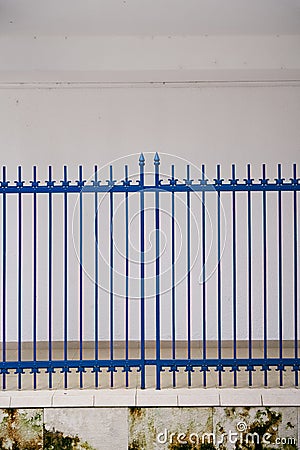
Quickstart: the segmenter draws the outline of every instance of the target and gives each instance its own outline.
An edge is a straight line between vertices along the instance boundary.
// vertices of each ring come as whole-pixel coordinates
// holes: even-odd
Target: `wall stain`
[[[139,442],[137,440],[133,440],[128,446],[128,450],[141,450],[144,448],[142,447],[141,447]]]
[[[262,445],[262,438],[265,433],[269,433],[271,435],[270,440],[271,443],[274,444],[276,439],[279,426],[282,421],[282,413],[272,410],[268,407],[265,407],[265,410],[258,410],[256,414],[254,422],[250,424],[248,432],[254,433],[258,434],[260,438],[258,443],[251,447],[250,446],[247,448],[252,448],[256,450],[263,450],[269,448]],[[287,444],[289,445],[284,445],[280,448],[293,449],[297,449],[297,444]]]
[[[288,421],[286,425],[286,429],[292,429],[296,427],[290,423],[292,422]]]
[[[282,413],[268,407],[257,410],[254,417],[250,417],[250,407],[244,407],[241,411],[234,408],[225,408],[224,411],[227,422],[228,418],[233,423],[238,418],[243,418],[248,425],[246,431],[238,434],[242,435],[242,440],[238,439],[234,446],[235,450],[240,450],[244,449],[251,450],[267,450],[275,447],[274,446],[278,437],[279,428],[282,423]],[[276,448],[280,449],[291,450],[297,449],[296,443],[287,443],[285,444],[277,444]],[[248,443],[246,438],[248,433],[258,435],[259,438],[253,442],[249,439]],[[270,445],[263,443],[263,437],[266,433],[270,434],[268,438]],[[294,427],[290,421],[288,421],[285,426],[286,429],[293,429]],[[219,423],[218,425],[219,429],[219,433],[225,433],[225,428]],[[227,443],[225,438],[223,449],[227,448]]]
[[[86,442],[81,442],[79,436],[71,436],[65,435],[61,432],[57,430],[53,429],[51,430],[47,430],[44,425],[44,449],[47,450],[96,450]]]
[[[129,407],[129,411],[130,415],[134,421],[134,419],[141,419],[144,415],[144,413],[143,408],[139,407]]]
[[[208,410],[208,416],[196,415],[194,408],[154,408],[129,408],[129,437],[128,450],[141,450],[159,448],[164,448],[170,450],[178,450],[183,449],[188,450],[192,449],[197,450],[217,450],[212,441],[206,441],[202,442],[196,441],[192,435],[197,430],[203,430],[203,432],[210,432],[212,428],[212,415]],[[163,445],[162,441],[158,446],[156,442],[158,434],[160,434],[164,428],[164,417],[168,418],[165,429],[168,430],[168,438]],[[185,435],[184,439],[186,443],[178,442],[178,437],[179,433]],[[175,434],[173,438],[169,435],[172,431]],[[178,433],[175,432],[178,428]],[[172,418],[170,421],[170,415]]]
[[[43,423],[43,410],[39,410],[7,408],[8,409],[1,409],[0,436],[0,449],[15,450],[36,450],[40,449],[51,450],[96,450],[86,442],[82,442],[78,436],[68,436],[57,430],[47,430]]]
[[[4,449],[19,450],[35,450],[43,448],[42,412],[38,410],[31,415],[31,412],[10,408],[2,409],[3,417],[0,426],[0,448]]]
[[[130,436],[134,436],[134,429],[136,425],[137,422],[141,422],[143,420],[145,412],[143,408],[139,407],[130,407],[129,410],[130,419],[129,422],[129,430]],[[146,447],[146,440],[144,434],[143,437],[139,436],[137,437],[139,438],[132,438],[132,439],[128,446],[128,450],[141,450]]]

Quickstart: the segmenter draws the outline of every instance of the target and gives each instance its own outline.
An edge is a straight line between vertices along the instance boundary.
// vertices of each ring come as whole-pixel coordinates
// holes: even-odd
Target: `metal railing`
[[[218,384],[222,385],[223,371],[232,371],[234,387],[238,384],[238,374],[241,369],[248,371],[248,384],[252,385],[253,372],[257,369],[262,370],[264,386],[268,386],[268,371],[277,370],[279,374],[279,384],[283,386],[283,373],[287,367],[294,372],[294,384],[298,386],[299,361],[298,354],[298,304],[299,300],[298,277],[298,222],[297,193],[300,189],[295,163],[290,180],[283,179],[280,163],[275,181],[269,181],[263,164],[261,178],[256,181],[251,176],[250,164],[242,182],[236,176],[235,164],[228,182],[223,179],[218,164],[215,178],[209,181],[202,166],[200,180],[192,180],[189,164],[186,170],[186,179],[178,181],[173,164],[167,177],[161,180],[159,155],[154,156],[154,174],[145,173],[145,157],[140,154],[138,180],[129,179],[128,166],[125,166],[124,179],[118,182],[114,179],[112,165],[109,171],[109,178],[105,183],[99,180],[96,166],[91,180],[85,181],[81,165],[77,181],[73,182],[68,179],[67,166],[63,172],[63,180],[54,182],[50,166],[47,181],[39,182],[35,166],[32,181],[24,182],[20,166],[16,182],[8,182],[5,166],[0,183],[1,205],[1,273],[1,306],[2,358],[0,366],[4,390],[7,386],[7,378],[12,374],[17,374],[17,387],[22,388],[22,378],[29,370],[36,390],[38,373],[47,372],[49,389],[53,386],[52,380],[55,372],[61,372],[67,389],[69,372],[79,372],[79,386],[84,387],[84,375],[87,370],[94,373],[95,388],[100,386],[99,377],[103,370],[110,372],[110,385],[114,385],[115,371],[124,371],[124,385],[128,386],[131,370],[140,371],[140,388],[146,388],[146,371],[151,365],[156,371],[156,387],[160,390],[162,371],[171,371],[174,388],[178,370],[184,370],[187,375],[187,385],[192,386],[193,371],[201,371],[203,378],[203,386],[207,385],[207,373],[212,370],[218,372]],[[122,310],[115,311],[118,296],[115,292],[115,269],[119,255],[115,250],[114,200],[122,195],[122,219],[124,254],[122,260],[124,288]],[[176,275],[177,267],[176,200],[179,195],[185,206],[184,229],[185,276],[183,280],[186,298],[178,297]],[[168,222],[170,243],[170,289],[162,292],[161,208],[160,201],[166,195],[170,206]],[[196,220],[200,233],[201,281],[198,292],[192,283],[194,235],[192,231],[192,197],[197,194],[201,199],[200,220]],[[145,202],[152,192],[153,204],[151,210],[154,223],[154,244],[153,275],[151,280],[146,279],[145,236],[147,226]],[[72,196],[76,196],[76,222],[78,226],[78,274],[70,281],[69,255],[70,249],[70,211],[68,202]],[[131,279],[130,240],[130,199],[135,193],[138,200],[137,255],[138,278]],[[130,357],[130,290],[133,283],[138,284],[138,314],[134,318],[138,325],[139,356]],[[87,299],[84,288],[85,269],[84,264],[84,222],[93,228],[93,246],[87,250],[93,262],[92,298]],[[55,214],[59,214],[62,250],[60,254],[61,298],[60,313],[55,306],[54,280],[57,269],[54,254],[55,231],[53,222]],[[78,297],[75,307],[78,319],[78,358],[70,357],[69,345],[70,317],[74,307],[69,285],[75,280]],[[222,199],[229,196],[230,234],[230,263],[222,264]],[[152,284],[155,349],[151,357],[147,357],[147,329],[149,325],[146,313],[147,285]],[[100,238],[104,234],[108,249],[108,270],[105,274],[108,287],[105,307],[101,307],[102,258],[99,254]],[[216,230],[214,241],[216,263],[212,282],[207,275],[208,227],[212,219]],[[39,264],[39,223],[43,220],[46,266],[43,275],[45,282],[42,296],[38,294],[41,271]],[[283,204],[291,202],[288,233],[292,254],[288,262],[284,258]],[[276,284],[277,298],[268,298],[268,256],[270,245],[275,247],[277,269],[272,269],[272,284]],[[223,357],[224,324],[223,313],[226,308],[230,309],[232,355]],[[89,319],[93,334],[92,347],[89,358],[85,358],[85,310],[88,300],[93,309]],[[268,205],[269,195],[276,196],[276,227],[273,245],[269,238]],[[269,325],[271,315],[276,309],[277,355],[269,355]],[[243,356],[239,356],[239,306],[242,301],[245,312],[242,327],[247,330],[246,347]],[[62,318],[62,358],[54,358],[54,328]],[[170,323],[169,341],[171,354],[167,358],[162,355],[162,343],[161,326],[167,319]],[[121,313],[123,333],[124,355],[116,357],[116,323]],[[25,240],[30,240],[31,251],[30,262],[31,292],[25,292],[24,279],[27,261]],[[10,245],[14,245],[15,276],[13,293],[9,293],[10,265],[7,260]],[[105,314],[108,330],[108,352],[101,352],[101,314]],[[41,320],[46,334],[46,358],[39,358],[38,349],[40,340],[38,326]],[[254,295],[253,267],[258,256],[261,262],[261,286]],[[31,348],[32,358],[24,357],[24,328],[29,326],[32,333]],[[213,313],[216,331],[212,339],[216,344],[216,355],[210,358],[208,333]],[[240,192],[244,206],[242,225],[245,229],[244,242],[237,235],[239,213],[238,206]],[[292,297],[286,305],[283,285],[284,269],[291,273],[290,284],[287,288]],[[284,327],[288,328],[293,355],[284,356]],[[179,355],[177,326],[185,327],[185,349]],[[240,269],[244,271],[246,281],[243,298],[238,295],[238,279]],[[93,214],[90,218],[85,215],[84,203],[88,195],[93,197]],[[224,270],[227,284],[230,276],[230,308],[223,295]],[[8,356],[12,339],[7,337],[12,327],[16,332],[14,357]],[[206,214],[208,196],[213,196],[215,215],[213,219]],[[200,333],[194,333],[193,310],[195,303],[199,309],[197,317]],[[108,196],[106,212],[100,213],[99,200],[104,195]],[[254,313],[258,308],[262,325],[254,332]],[[170,299],[167,318],[161,303],[163,294]],[[254,344],[258,337],[262,345],[262,356],[255,356]],[[39,218],[39,202],[42,197],[46,200],[43,219]],[[241,246],[247,263],[241,269],[238,260]],[[178,303],[184,304],[185,314],[180,320],[178,311]],[[215,298],[208,294],[208,283],[214,283]],[[16,229],[11,230],[8,214],[13,214]],[[254,240],[259,241],[260,255],[253,251]],[[54,204],[55,196],[62,200],[58,211]],[[46,319],[38,316],[42,301]],[[259,202],[253,215],[253,199],[255,195]],[[196,334],[200,343],[195,352],[193,345]],[[24,231],[25,212],[31,221]],[[254,233],[254,224],[259,209],[260,218]],[[25,295],[31,298],[30,309],[24,299]],[[289,311],[289,323],[285,322],[286,307]],[[24,205],[25,197],[31,200]],[[208,311],[214,303],[213,312]]]

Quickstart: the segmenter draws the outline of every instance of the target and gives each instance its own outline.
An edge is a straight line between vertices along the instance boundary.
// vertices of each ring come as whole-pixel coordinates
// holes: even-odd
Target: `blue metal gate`
[[[83,168],[79,167],[78,181],[73,182],[68,179],[67,166],[63,172],[63,179],[59,182],[54,181],[50,166],[47,181],[41,183],[37,177],[37,167],[33,168],[33,181],[25,182],[22,178],[22,170],[19,166],[17,180],[13,182],[8,181],[5,166],[0,180],[2,245],[1,280],[2,359],[0,366],[4,390],[10,374],[17,374],[17,388],[22,389],[22,378],[28,370],[32,374],[33,388],[37,389],[37,377],[41,370],[48,372],[48,387],[52,387],[52,375],[58,371],[64,374],[64,387],[68,388],[68,376],[71,371],[79,372],[79,386],[84,387],[84,374],[87,369],[94,373],[95,387],[100,387],[99,379],[101,370],[110,371],[110,382],[113,387],[115,371],[124,371],[124,385],[128,386],[129,373],[134,369],[140,371],[140,386],[145,389],[147,366],[156,367],[156,388],[161,389],[161,373],[167,369],[171,372],[174,388],[178,370],[185,370],[187,374],[187,385],[192,386],[193,371],[202,371],[204,387],[207,382],[207,373],[212,370],[217,371],[219,386],[225,369],[232,371],[234,387],[238,385],[238,373],[242,368],[248,372],[248,384],[252,385],[253,370],[261,370],[264,376],[264,385],[268,386],[268,371],[277,370],[279,374],[279,384],[283,386],[283,373],[288,366],[294,373],[294,384],[298,387],[298,375],[300,367],[298,355],[298,304],[299,300],[298,277],[298,222],[297,193],[300,189],[295,163],[290,180],[283,179],[280,163],[275,181],[268,180],[265,165],[263,165],[261,178],[257,181],[252,178],[250,165],[247,166],[246,176],[241,182],[236,176],[236,165],[232,165],[231,178],[226,182],[221,176],[221,170],[218,164],[215,177],[211,182],[207,179],[203,165],[201,178],[197,181],[191,180],[190,165],[186,169],[186,177],[182,182],[176,178],[174,165],[171,166],[169,179],[162,182],[160,172],[160,159],[157,153],[154,158],[153,182],[145,182],[145,157],[141,154],[139,160],[139,180],[130,180],[126,165],[123,182],[115,182],[111,165],[108,181],[102,183],[98,178],[98,170],[95,166],[93,179],[87,182],[83,177]],[[93,326],[94,337],[93,346],[94,357],[86,360],[83,355],[84,339],[84,312],[85,302],[83,286],[84,271],[83,262],[83,207],[86,194],[94,195],[94,215],[91,225],[94,229],[94,248],[90,249],[94,263]],[[114,200],[119,194],[124,198],[125,257],[124,264],[125,287],[124,304],[124,358],[115,358],[115,325],[114,266],[115,262],[113,217],[114,213]],[[78,196],[78,248],[79,268],[77,281],[78,285],[78,301],[79,359],[73,359],[68,356],[68,317],[71,308],[68,287],[68,270],[69,222],[68,202],[71,196]],[[184,195],[186,210],[186,239],[185,243],[186,259],[186,297],[183,301],[186,305],[186,357],[177,357],[176,318],[176,302],[182,301],[176,297],[175,273],[176,269],[176,214],[175,201],[178,194]],[[171,358],[163,358],[161,354],[161,323],[167,319],[162,316],[161,299],[160,223],[161,219],[160,202],[163,195],[168,195],[170,204],[171,278],[171,310],[168,318],[171,322]],[[129,243],[130,197],[134,192],[139,195],[139,204],[139,357],[129,358],[130,337],[129,315],[130,295],[130,276]],[[191,198],[196,193],[200,194],[202,206],[200,229],[202,268],[201,299],[201,346],[196,357],[192,355],[193,336],[191,329],[192,320],[191,253],[193,238],[191,231]],[[153,193],[154,203],[153,215],[155,224],[154,300],[155,310],[155,357],[147,358],[145,349],[147,321],[145,314],[145,200],[148,194]],[[62,220],[63,266],[63,356],[60,360],[53,357],[53,330],[56,319],[56,312],[53,306],[53,273],[54,269],[53,242],[53,218],[56,213],[52,204],[56,195],[63,199]],[[207,218],[205,212],[207,196],[214,196],[216,209],[216,313],[217,333],[216,337],[217,355],[213,358],[209,357],[207,350],[207,310],[211,300],[207,294],[206,261]],[[222,195],[230,196],[231,208],[231,263],[232,357],[223,357],[222,314],[223,303],[222,292],[222,246],[221,242],[222,224]],[[47,296],[47,360],[38,359],[38,301],[37,288],[39,269],[37,242],[38,238],[38,202],[41,196],[47,197]],[[23,252],[24,238],[23,234],[24,200],[26,196],[31,198],[32,234],[32,359],[24,359],[22,355],[23,307],[23,281],[22,277],[26,256]],[[269,248],[267,214],[269,193],[276,194],[277,240],[277,268],[276,272],[277,298],[273,300],[272,308],[277,309],[278,325],[278,355],[269,355],[268,317],[268,280],[267,261]],[[238,319],[237,275],[239,268],[237,257],[239,246],[236,227],[237,213],[237,196],[242,193],[247,212],[245,226],[247,239],[244,245],[247,262],[247,285],[245,289],[247,316],[245,325],[247,329],[247,355],[239,358],[238,351],[237,323]],[[263,356],[258,358],[253,355],[253,293],[252,268],[255,263],[252,201],[254,193],[259,193],[261,204],[261,245],[262,275],[261,303],[262,317],[261,339],[263,347]],[[293,301],[292,305],[293,355],[285,358],[283,328],[285,309],[283,294],[283,255],[284,235],[282,225],[284,196],[285,191],[292,202],[290,221],[290,234],[293,244],[291,261]],[[99,322],[101,294],[99,287],[99,276],[101,269],[98,252],[99,231],[106,234],[109,246],[109,357],[103,359],[99,347]],[[10,197],[15,197],[15,214],[17,226],[16,245],[16,297],[8,300],[7,279],[10,275],[7,263],[8,241],[7,209]],[[8,301],[16,303],[15,319],[17,355],[16,359],[7,358],[9,343],[7,337],[9,323],[7,316]],[[99,197],[105,194],[109,196],[108,211],[109,227],[101,227],[103,220],[99,215],[98,207]]]

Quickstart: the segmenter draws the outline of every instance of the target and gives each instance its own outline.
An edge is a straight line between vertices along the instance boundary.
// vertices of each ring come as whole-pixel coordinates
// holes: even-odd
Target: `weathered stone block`
[[[128,444],[127,442],[128,434],[127,408],[52,408],[50,409],[45,409],[44,420],[44,446],[45,450],[57,450],[68,449],[77,450],[81,449],[90,450],[107,450],[112,449],[127,450]]]

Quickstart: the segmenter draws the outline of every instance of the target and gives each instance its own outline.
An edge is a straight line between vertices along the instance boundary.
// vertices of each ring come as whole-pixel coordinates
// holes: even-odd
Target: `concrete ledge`
[[[184,407],[195,406],[201,406],[205,407],[210,406],[220,406],[220,393],[218,389],[190,389],[179,389],[177,394],[178,402],[178,406]]]
[[[94,393],[88,390],[84,391],[84,390],[72,390],[68,391],[56,391],[52,398],[52,405],[50,406],[57,407],[89,407],[94,406]]]
[[[8,408],[10,407],[11,397],[9,395],[1,394],[0,397],[0,408]]]
[[[300,406],[300,390],[295,388],[272,388],[265,389],[239,388],[235,389],[227,388],[220,389],[216,388],[207,389],[195,388],[179,388],[177,389],[164,389],[159,391],[154,389],[106,389],[66,390],[46,391],[5,391],[0,394],[0,408],[45,408],[58,407],[62,408],[75,407],[172,407],[186,407],[249,406]]]
[[[18,391],[10,395],[10,403],[9,407],[14,408],[40,408],[51,407],[53,403],[53,392],[49,391]]]
[[[262,401],[263,392],[259,389],[252,389],[248,388],[238,389],[233,389],[230,388],[226,389],[220,390],[220,406],[260,406],[263,404]]]
[[[300,390],[296,389],[269,389],[264,392],[262,396],[262,402],[264,406],[300,406]]]
[[[159,391],[154,389],[149,389],[141,390],[137,390],[136,402],[136,406],[143,407],[153,407],[178,406],[178,393],[176,389],[164,389]]]
[[[95,392],[94,397],[94,407],[131,407],[136,406],[136,389],[130,389],[126,390],[124,389],[107,389],[103,390],[99,390]]]

